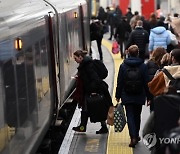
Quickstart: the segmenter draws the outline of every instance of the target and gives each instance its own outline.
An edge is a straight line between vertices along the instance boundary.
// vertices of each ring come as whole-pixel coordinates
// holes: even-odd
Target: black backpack
[[[105,79],[108,75],[108,71],[106,67],[102,61],[95,59],[94,58],[93,63],[94,67],[98,75],[101,79]]]
[[[174,89],[177,93],[180,93],[180,78],[175,79],[168,71],[167,69],[163,68],[162,70],[164,74],[168,77],[170,81],[169,86]]]
[[[126,64],[127,68],[125,72],[124,79],[124,89],[126,93],[134,95],[139,94],[143,91],[143,80],[141,71],[139,67],[140,66],[131,66],[127,65]]]

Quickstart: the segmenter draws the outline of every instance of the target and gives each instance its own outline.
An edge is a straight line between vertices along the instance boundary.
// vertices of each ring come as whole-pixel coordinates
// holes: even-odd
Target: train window
[[[48,65],[47,52],[47,47],[46,43],[47,44],[45,39],[44,39],[40,41],[40,50],[41,58],[41,62],[42,66],[41,64],[42,70],[42,84],[43,94],[44,94],[48,91],[49,85],[49,81],[48,68],[46,67],[48,67],[47,63]]]
[[[38,110],[37,109],[37,105],[36,92],[35,78],[35,74],[33,64],[34,61],[33,56],[32,48],[28,48],[25,52],[25,56],[26,68],[27,88],[28,104],[28,109],[30,114],[34,111]]]
[[[22,126],[27,118],[29,114],[28,109],[27,92],[26,76],[25,59],[24,51],[22,51],[17,55],[16,60],[15,70],[16,72],[16,86],[18,102],[17,104],[18,110],[18,115],[19,125]]]
[[[35,76],[36,84],[37,94],[38,102],[39,102],[41,101],[43,96],[42,81],[42,75],[41,64],[41,60],[40,47],[39,42],[35,44],[34,52],[34,56],[35,60],[34,59],[35,63]]]

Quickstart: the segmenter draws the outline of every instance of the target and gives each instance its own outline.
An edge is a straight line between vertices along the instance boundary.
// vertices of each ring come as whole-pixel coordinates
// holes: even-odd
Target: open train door
[[[142,13],[142,15],[147,19],[149,19],[151,13],[154,12],[155,12],[156,8],[156,1],[154,0],[141,0],[141,5],[142,9],[141,7]]]

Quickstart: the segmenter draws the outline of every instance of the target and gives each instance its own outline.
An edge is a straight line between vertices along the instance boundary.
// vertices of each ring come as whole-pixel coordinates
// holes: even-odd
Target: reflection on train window
[[[29,104],[28,107],[30,115],[32,112],[37,110],[37,103],[36,103],[37,101],[36,96],[35,79],[35,75],[33,65],[33,55],[32,48],[30,48],[26,50],[25,53],[26,70],[27,82],[27,89],[28,103]]]
[[[35,64],[35,74],[36,86],[37,94],[38,102],[39,102],[41,101],[43,96],[42,82],[42,78],[41,63],[41,57],[40,50],[40,46],[39,42],[35,44],[34,52]]]
[[[16,67],[16,75],[17,87],[16,87],[18,99],[18,104],[17,102],[18,110],[19,122],[20,126],[24,123],[27,118],[29,114],[27,96],[27,92],[26,75],[25,60],[25,56],[23,51],[21,51],[19,55],[18,53],[16,60],[16,64],[15,69]]]
[[[40,45],[41,63],[42,63],[41,67],[42,73],[42,86],[44,96],[45,94],[48,90],[49,86],[49,80],[48,71],[48,67],[47,69],[48,65],[47,66],[48,62],[47,55],[46,40],[44,38],[42,41],[41,39]]]

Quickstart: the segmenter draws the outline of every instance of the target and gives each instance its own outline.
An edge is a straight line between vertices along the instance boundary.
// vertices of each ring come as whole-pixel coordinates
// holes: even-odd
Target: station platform
[[[100,123],[92,123],[88,121],[86,133],[82,133],[76,132],[72,130],[72,127],[78,126],[80,122],[80,109],[76,108],[75,112],[64,139],[60,148],[58,154],[91,154],[89,153],[96,154],[150,154],[150,152],[145,146],[142,141],[142,138],[141,133],[145,123],[149,115],[149,107],[148,107],[144,105],[142,111],[141,128],[140,132],[141,140],[136,146],[136,148],[131,148],[128,146],[130,141],[127,125],[125,126],[124,130],[120,133],[116,133],[113,126],[108,126],[109,130],[109,133],[105,134],[96,134],[96,131],[100,129],[101,128]],[[112,41],[110,41],[107,39],[109,35],[108,33],[104,35],[104,38],[102,42],[103,60],[104,63],[108,69],[109,74],[108,75],[108,76],[105,80],[109,86],[109,91],[112,97],[113,103],[115,105],[116,105],[115,96],[115,89],[117,81],[117,76],[120,64],[124,61],[120,58],[120,54],[113,55],[111,52],[112,45]],[[97,47],[96,41],[92,41],[92,48],[93,56],[92,54],[93,59],[99,59],[99,55]]]

